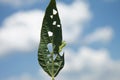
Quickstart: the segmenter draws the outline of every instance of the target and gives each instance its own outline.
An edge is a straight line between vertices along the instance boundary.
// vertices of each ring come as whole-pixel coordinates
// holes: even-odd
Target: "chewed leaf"
[[[55,0],[51,0],[50,3],[47,8],[45,14],[42,25],[41,34],[41,38],[38,51],[38,59],[39,63],[45,72],[46,72],[52,77],[56,77],[59,72],[64,66],[64,54],[62,55],[59,54],[64,46],[63,42],[62,41],[62,30],[61,23],[59,17],[58,11],[56,7],[56,3]]]
[[[56,15],[57,13],[57,12],[54,8],[53,10],[53,15]]]

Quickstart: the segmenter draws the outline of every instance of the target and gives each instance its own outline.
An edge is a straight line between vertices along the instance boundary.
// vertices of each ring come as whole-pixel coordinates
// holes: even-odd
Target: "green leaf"
[[[39,47],[38,52],[38,59],[39,63],[43,69],[43,70],[49,74],[49,76],[54,77],[56,77],[59,72],[64,66],[64,54],[62,55],[58,54],[62,51],[62,49],[65,45],[66,44],[63,40],[62,42],[62,29],[60,20],[57,8],[56,9],[56,4],[55,0],[51,0],[47,8],[46,9],[45,15],[43,20],[41,32],[41,38]],[[47,45],[52,44],[52,51],[50,51],[50,49],[48,48],[51,48]]]

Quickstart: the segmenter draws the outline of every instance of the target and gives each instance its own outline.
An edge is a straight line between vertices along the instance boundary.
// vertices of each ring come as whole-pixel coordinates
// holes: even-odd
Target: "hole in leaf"
[[[53,32],[49,31],[48,30],[48,35],[51,36],[53,36]]]
[[[48,59],[51,55],[49,54],[47,55]]]
[[[50,53],[51,52],[52,52],[53,47],[52,49],[52,43],[49,43],[47,46],[47,47]]]
[[[57,54],[54,54],[53,56],[53,60],[55,60],[57,56]]]
[[[57,25],[57,27],[60,27],[60,25]]]
[[[56,21],[53,21],[53,25],[56,25]]]
[[[56,15],[57,14],[57,10],[53,9],[53,15]]]
[[[64,52],[62,51],[59,53],[61,57],[62,55],[63,57]]]
[[[53,15],[50,15],[51,19],[53,19]]]

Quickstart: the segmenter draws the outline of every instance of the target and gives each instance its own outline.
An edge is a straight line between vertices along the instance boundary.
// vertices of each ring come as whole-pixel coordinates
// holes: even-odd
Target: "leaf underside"
[[[44,71],[48,73],[48,75],[52,77],[52,76],[56,77],[59,72],[64,66],[64,53],[62,56],[58,53],[60,53],[59,50],[60,52],[59,48],[62,44],[62,33],[61,24],[57,8],[56,9],[56,4],[55,0],[51,0],[47,8],[46,9],[45,15],[43,20],[41,32],[41,38],[38,51],[38,59],[39,63],[43,69]],[[52,43],[50,44],[52,44],[52,52],[50,52],[50,50],[48,48],[48,44]]]

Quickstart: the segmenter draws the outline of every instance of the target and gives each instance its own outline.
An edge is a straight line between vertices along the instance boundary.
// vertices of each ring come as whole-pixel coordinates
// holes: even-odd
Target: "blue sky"
[[[119,34],[120,36],[120,22],[119,24],[120,18],[120,1],[118,0],[98,0],[100,1],[92,0],[57,0],[57,5],[61,20],[62,24],[63,35],[63,39],[67,42],[67,46],[64,50],[65,54],[65,63],[66,63],[64,68],[56,78],[56,80],[75,80],[73,79],[80,80],[119,80],[120,78],[120,48],[120,42],[119,44],[120,39]],[[26,0],[24,3],[24,0],[0,0],[0,80],[50,80],[50,77],[45,73],[43,71],[39,65],[37,59],[37,50],[40,38],[40,32],[42,20],[44,15],[44,11],[47,6],[49,2],[48,0]]]

